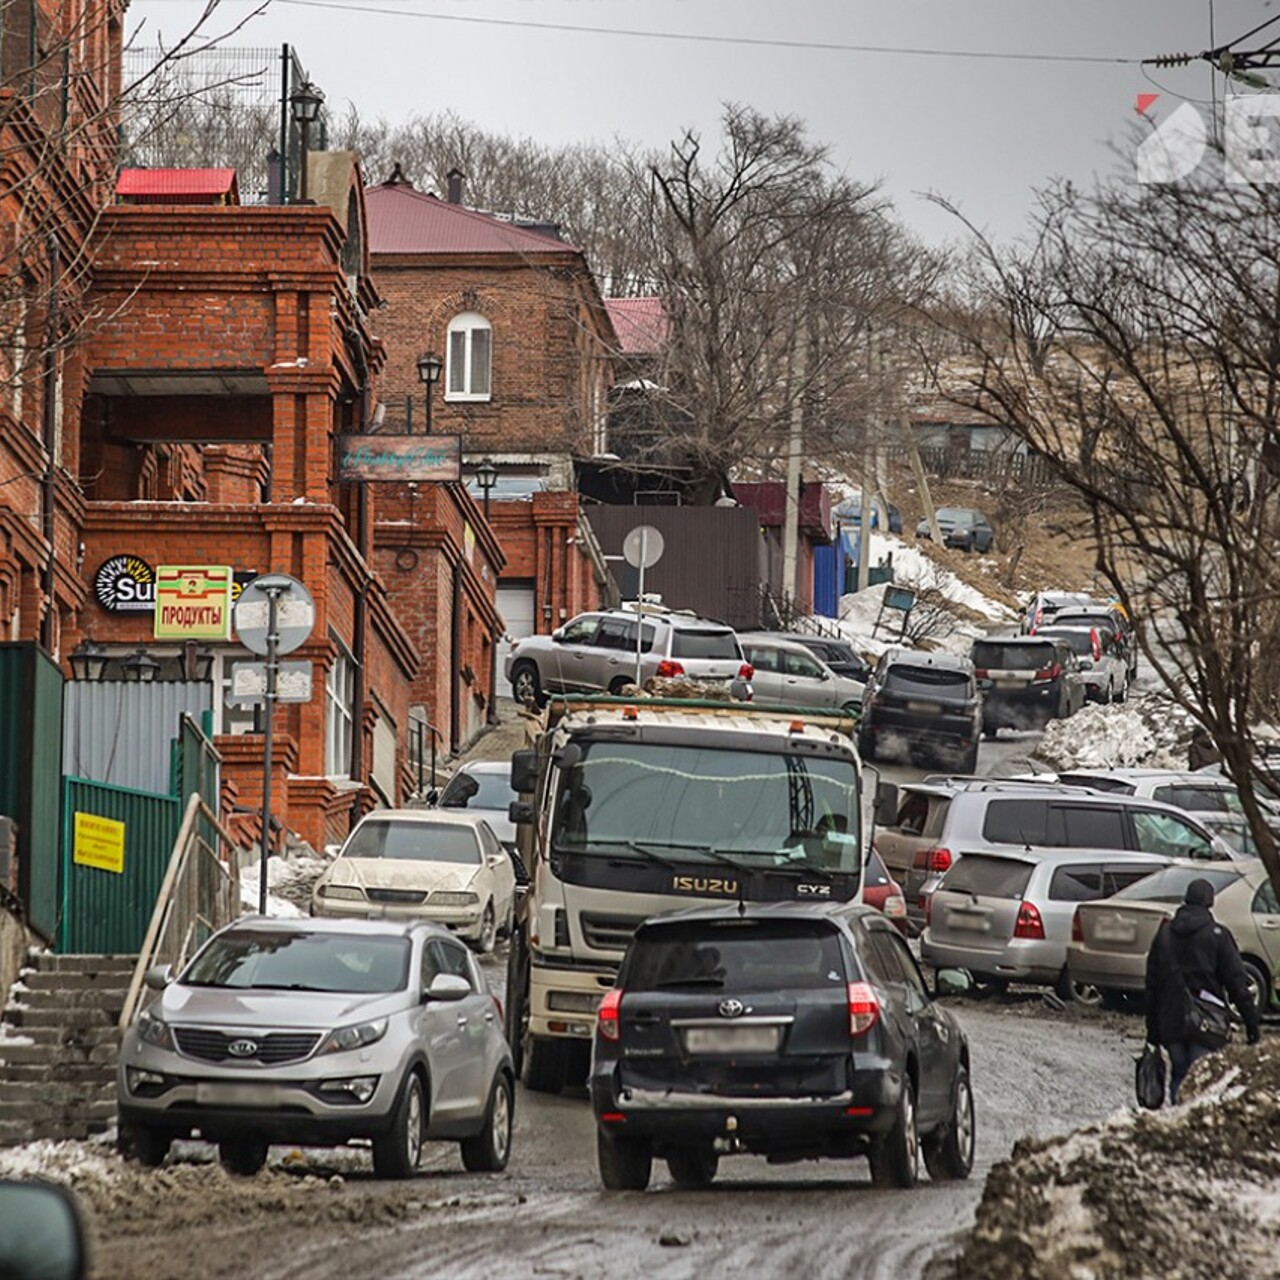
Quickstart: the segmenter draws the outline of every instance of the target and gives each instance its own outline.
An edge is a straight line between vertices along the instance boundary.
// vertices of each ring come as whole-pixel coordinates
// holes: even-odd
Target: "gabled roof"
[[[607,298],[605,304],[618,336],[620,352],[625,355],[655,354],[661,350],[669,336],[670,320],[661,297],[657,297]]]
[[[120,170],[115,194],[122,197],[189,197],[202,202],[210,197],[233,195],[236,190],[236,170],[232,168],[128,168]]]
[[[580,255],[581,249],[554,238],[416,190],[404,181],[373,186],[365,191],[370,252],[375,255],[454,254],[509,254],[521,257]]]

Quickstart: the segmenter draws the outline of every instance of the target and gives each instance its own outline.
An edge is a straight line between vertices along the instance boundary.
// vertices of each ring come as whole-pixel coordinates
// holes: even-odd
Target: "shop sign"
[[[461,475],[461,435],[349,435],[340,437],[340,479],[346,481],[422,482],[457,482]]]
[[[122,822],[77,811],[73,814],[73,863],[120,874],[124,871],[125,839],[126,825]]]
[[[227,640],[230,635],[233,572],[229,566],[159,566],[156,572],[154,632],[155,639],[192,640]]]
[[[119,554],[109,558],[100,565],[94,577],[94,595],[100,606],[109,613],[119,614],[138,613],[150,614],[154,611],[155,595],[155,571],[145,560],[133,555]]]

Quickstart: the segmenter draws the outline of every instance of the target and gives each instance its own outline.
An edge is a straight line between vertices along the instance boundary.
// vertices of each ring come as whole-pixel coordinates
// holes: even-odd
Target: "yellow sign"
[[[159,566],[156,571],[154,633],[156,639],[197,640],[226,640],[230,636],[233,578],[232,568],[225,566]]]
[[[124,868],[125,842],[125,823],[77,811],[74,815],[73,844],[73,863],[93,867],[122,875]]]

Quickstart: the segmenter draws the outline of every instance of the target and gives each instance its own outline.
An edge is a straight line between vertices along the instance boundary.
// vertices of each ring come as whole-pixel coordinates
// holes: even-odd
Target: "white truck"
[[[534,748],[513,755],[511,784],[520,797],[510,808],[530,880],[520,900],[509,955],[505,1030],[527,1087],[549,1093],[586,1078],[597,1004],[614,979],[630,937],[641,920],[708,901],[855,900],[861,896],[863,839],[861,771],[853,740],[855,721],[847,714],[754,708],[744,703],[572,696],[548,703]]]

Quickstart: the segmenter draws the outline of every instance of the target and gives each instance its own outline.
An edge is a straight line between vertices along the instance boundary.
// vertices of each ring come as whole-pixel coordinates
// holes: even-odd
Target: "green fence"
[[[58,928],[62,725],[63,678],[57,666],[34,643],[0,643],[0,813],[13,818],[18,825],[19,878],[18,889],[31,928],[51,941]]]
[[[140,949],[178,832],[183,806],[178,798],[70,777],[64,779],[63,812],[63,887],[62,922],[57,949],[67,953],[133,954]]]

